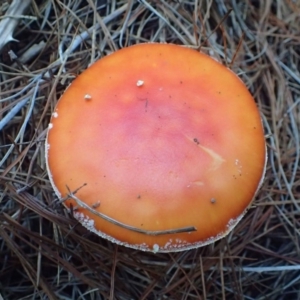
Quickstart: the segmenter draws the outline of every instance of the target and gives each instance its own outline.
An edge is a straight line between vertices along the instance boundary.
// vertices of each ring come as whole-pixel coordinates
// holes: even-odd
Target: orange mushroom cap
[[[227,68],[208,56],[191,49],[170,44],[140,44],[120,50],[99,60],[76,78],[60,99],[52,116],[46,143],[46,159],[50,180],[58,197],[67,199],[64,203],[67,207],[74,206],[74,216],[88,229],[114,242],[133,248],[158,252],[179,251],[206,245],[226,235],[242,218],[254,197],[263,179],[266,163],[266,149],[263,129],[259,112],[251,95],[240,79]]]

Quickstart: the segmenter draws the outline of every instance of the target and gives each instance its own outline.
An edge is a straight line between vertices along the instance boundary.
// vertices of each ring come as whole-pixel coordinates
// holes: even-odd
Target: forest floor
[[[256,299],[300,299],[300,71],[300,1],[174,0],[118,0],[1,0],[0,5],[0,299],[44,299]],[[173,253],[158,253],[144,252],[115,245],[87,231],[58,203],[47,174],[44,143],[51,114],[60,96],[73,79],[96,60],[123,47],[144,42],[176,43],[208,53],[238,74],[252,93],[261,112],[267,144],[268,158],[266,177],[262,186],[247,214],[229,235],[213,244],[192,250]]]

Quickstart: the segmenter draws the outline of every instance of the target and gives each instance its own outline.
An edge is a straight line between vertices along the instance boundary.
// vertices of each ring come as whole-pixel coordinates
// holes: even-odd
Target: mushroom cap
[[[254,100],[244,84],[233,72],[207,55],[188,48],[171,44],[140,44],[120,50],[97,61],[74,80],[59,100],[51,119],[46,142],[46,160],[50,181],[58,197],[66,198],[63,205],[74,208],[74,215],[85,227],[101,236],[119,244],[141,250],[158,252],[181,251],[209,244],[228,234],[244,215],[263,180],[266,164],[266,148],[262,123],[259,112]]]

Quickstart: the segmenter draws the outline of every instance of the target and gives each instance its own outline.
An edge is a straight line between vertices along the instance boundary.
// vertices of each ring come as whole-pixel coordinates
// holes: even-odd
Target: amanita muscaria
[[[101,236],[119,244],[138,249],[157,252],[180,251],[206,245],[223,237],[241,220],[263,180],[266,163],[266,148],[261,118],[254,100],[242,81],[229,69],[208,56],[191,49],[177,45],[152,43],[135,45],[118,51],[99,60],[75,79],[58,102],[50,122],[46,145],[46,158],[50,181],[59,198],[69,198],[64,201],[65,207],[74,207],[74,215],[85,227]]]

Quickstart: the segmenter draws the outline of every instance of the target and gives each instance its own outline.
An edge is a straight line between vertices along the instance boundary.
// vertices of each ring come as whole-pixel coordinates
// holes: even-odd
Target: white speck
[[[80,212],[77,212],[73,215],[80,221],[84,220],[84,214]]]
[[[91,100],[92,98],[93,97],[89,94],[86,94],[84,97],[85,100]]]
[[[84,226],[88,229],[92,231],[94,228],[94,220],[89,218],[82,213],[78,212],[75,212],[74,215],[82,224]]]
[[[48,129],[52,129],[53,128],[53,124],[51,123],[49,123],[48,128]]]
[[[159,245],[155,244],[153,246],[153,252],[156,253],[159,251]]]
[[[144,83],[144,81],[142,80],[138,80],[136,84],[138,87],[142,86]]]
[[[162,91],[164,89],[161,87],[160,86],[159,91]]]
[[[56,112],[55,112],[51,115],[55,118],[59,117],[58,116],[58,113]]]
[[[192,185],[195,186],[202,186],[205,184],[201,181],[197,180],[195,181],[189,182],[191,183],[187,186],[188,188],[192,186]]]
[[[239,160],[237,158],[235,161],[235,165],[237,166],[239,174],[241,175],[242,171],[242,166]]]
[[[239,216],[235,219],[230,219],[227,225],[227,228],[231,228],[230,229],[234,227],[241,219],[243,215],[242,215],[240,216]]]
[[[84,225],[88,228],[90,228],[94,227],[94,220],[91,219],[89,220],[84,221],[86,222],[86,225]]]
[[[172,241],[170,241],[166,243],[164,247],[166,249],[170,248],[168,247],[171,246],[172,242]]]

